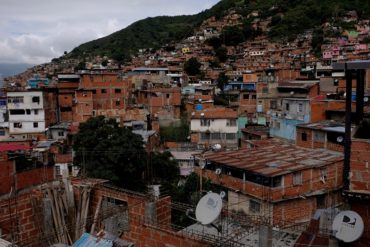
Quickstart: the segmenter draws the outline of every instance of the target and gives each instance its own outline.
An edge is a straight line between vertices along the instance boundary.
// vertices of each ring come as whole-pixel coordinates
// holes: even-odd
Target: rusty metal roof
[[[277,144],[272,142],[270,145],[262,146],[251,149],[246,148],[234,151],[225,151],[210,153],[206,153],[204,157],[208,160],[219,164],[263,175],[269,177],[273,177],[311,168],[325,166],[334,162],[342,161],[344,157],[342,153],[321,149],[309,149],[289,144]]]

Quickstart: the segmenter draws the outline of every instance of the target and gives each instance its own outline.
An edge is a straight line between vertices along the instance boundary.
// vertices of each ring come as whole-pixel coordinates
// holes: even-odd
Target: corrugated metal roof
[[[305,169],[315,167],[319,167],[343,160],[343,153],[320,149],[309,149],[293,145],[285,144],[286,145],[273,144],[271,145],[263,146],[252,149],[242,149],[235,151],[230,151],[210,153],[205,154],[205,158],[210,161],[223,165],[240,169],[270,177],[286,174]]]
[[[113,242],[109,240],[101,239],[99,239],[87,233],[84,233],[77,242],[73,244],[73,247],[111,247],[113,246]]]

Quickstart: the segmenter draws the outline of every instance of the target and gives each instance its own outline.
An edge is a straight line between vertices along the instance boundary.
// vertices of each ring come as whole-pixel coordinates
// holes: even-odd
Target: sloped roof
[[[343,154],[336,152],[320,149],[309,149],[289,144],[281,144],[275,145],[274,144],[265,146],[257,147],[253,149],[242,149],[234,151],[228,151],[209,153],[205,155],[205,158],[210,161],[227,166],[236,168],[263,175],[267,177],[272,177],[287,174],[306,169],[325,166],[335,162],[343,161]]]

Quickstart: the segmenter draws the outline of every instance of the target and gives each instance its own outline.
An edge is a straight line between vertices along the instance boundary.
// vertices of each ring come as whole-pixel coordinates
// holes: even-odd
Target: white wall
[[[8,101],[7,105],[9,112],[9,130],[10,134],[38,133],[45,131],[45,112],[43,108],[44,106],[43,93],[38,91],[30,91],[26,92],[7,92]],[[23,102],[19,102],[17,103],[11,102],[13,97],[23,97]],[[11,110],[24,110],[24,114],[11,114]],[[21,123],[21,128],[15,128],[14,125],[16,123]],[[33,97],[38,97],[39,102],[33,102]],[[38,127],[34,127],[34,123],[38,123]],[[27,110],[29,110],[29,114],[27,114]]]
[[[236,122],[236,126],[227,126],[227,119],[210,119],[210,126],[201,126],[201,120],[199,119],[192,119],[191,122],[191,131],[202,132],[208,131],[213,132],[231,133],[235,133],[239,130]],[[237,123],[236,119],[235,120]]]

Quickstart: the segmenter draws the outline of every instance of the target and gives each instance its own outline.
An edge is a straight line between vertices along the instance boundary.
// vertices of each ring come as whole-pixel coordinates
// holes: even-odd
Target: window
[[[60,107],[60,111],[63,112],[71,112],[72,111],[72,107]]]
[[[323,182],[323,180],[326,181],[327,177],[327,168],[325,167],[326,168],[321,168],[320,171],[320,180],[321,178]]]
[[[259,213],[261,209],[261,204],[258,202],[254,200],[250,200],[249,207],[249,211],[252,213]]]
[[[277,107],[277,101],[273,100],[271,100],[270,103],[270,108],[272,109],[276,109]]]
[[[307,133],[303,132],[302,134],[301,132],[301,137],[302,141],[307,141]]]
[[[256,99],[256,95],[252,95],[252,99]]]
[[[0,136],[5,136],[5,130],[0,130]]]
[[[170,94],[166,94],[166,97],[167,99],[170,98]]]
[[[279,177],[273,177],[272,181],[273,185],[271,186],[276,187],[281,187],[282,185],[282,176],[277,176]]]
[[[325,197],[325,195],[318,195],[317,197],[316,195],[317,208],[327,208],[326,205],[325,200],[326,202]]]
[[[203,126],[210,126],[210,119],[201,119],[200,123],[202,127]]]
[[[64,137],[64,132],[62,131],[58,131],[58,136],[63,137]]]
[[[315,131],[314,134],[314,141],[317,142],[323,143],[325,140],[325,133],[320,131]]]
[[[249,94],[244,94],[243,97],[243,99],[249,99]]]
[[[32,97],[32,102],[35,103],[39,103],[40,101],[40,97],[39,96],[36,96]]]
[[[302,172],[295,172],[297,173],[293,173],[293,185],[301,185],[302,183]]]
[[[304,104],[300,103],[298,105],[298,112],[303,112],[303,105]]]
[[[61,171],[60,166],[55,166],[55,173],[58,177],[59,176],[61,175]]]
[[[268,87],[263,87],[262,89],[262,93],[268,93]]]
[[[116,87],[115,91],[116,95],[118,93],[121,93],[121,89],[117,89]]]
[[[211,134],[202,132],[201,135],[201,140],[209,140],[210,136],[210,135]]]
[[[290,107],[291,106],[287,103],[286,102],[285,107],[286,111],[289,111]]]
[[[236,126],[236,119],[227,119],[226,127],[227,126]]]
[[[13,109],[15,110],[11,110],[9,111],[10,115],[24,115],[25,114],[25,110],[21,109]]]
[[[96,89],[93,89],[92,92],[92,94],[96,94]]]
[[[214,140],[220,140],[221,138],[221,133],[211,133],[211,139]]]
[[[22,128],[22,123],[18,122],[14,122],[13,125],[14,128]]]
[[[23,96],[16,96],[14,97],[8,97],[8,103],[23,103]]]
[[[101,93],[103,94],[107,93],[107,90],[105,89],[101,89]]]
[[[35,116],[36,115],[38,115],[38,110],[36,108],[34,111]]]
[[[120,105],[120,101],[118,100],[115,102],[116,106],[119,106]]]
[[[34,128],[38,128],[38,122],[34,122],[33,125]]]
[[[31,114],[31,110],[30,109],[26,109],[26,114],[29,115]]]
[[[228,140],[232,140],[236,139],[236,134],[234,133],[226,133],[226,139]]]

